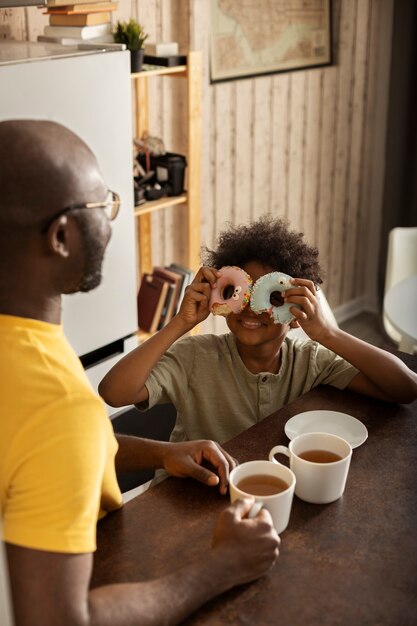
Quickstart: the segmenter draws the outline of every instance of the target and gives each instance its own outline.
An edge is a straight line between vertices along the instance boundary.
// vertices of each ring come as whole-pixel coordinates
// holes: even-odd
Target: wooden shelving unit
[[[149,124],[149,114],[148,81],[155,76],[168,76],[172,78],[179,78],[187,81],[187,126],[186,130],[188,139],[187,160],[187,191],[180,196],[166,197],[150,202],[135,207],[140,269],[141,274],[152,271],[153,264],[152,257],[152,233],[151,214],[167,207],[186,204],[187,208],[187,238],[188,244],[187,265],[193,269],[197,269],[199,262],[199,253],[201,241],[200,218],[201,138],[201,52],[190,52],[187,57],[187,65],[149,69],[132,75],[133,96],[136,104],[136,116],[135,133],[139,138],[145,132],[152,134]]]

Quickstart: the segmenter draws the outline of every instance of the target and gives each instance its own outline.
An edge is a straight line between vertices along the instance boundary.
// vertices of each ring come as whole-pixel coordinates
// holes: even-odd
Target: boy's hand
[[[207,318],[210,312],[209,303],[212,289],[215,287],[217,279],[222,275],[216,269],[209,267],[203,265],[198,271],[192,283],[186,288],[183,300],[179,311],[177,315],[188,326],[193,327]]]
[[[320,342],[329,325],[323,313],[319,299],[313,282],[306,279],[292,278],[291,283],[295,286],[282,293],[285,303],[290,304],[297,304],[302,308],[294,307],[290,308],[291,312],[295,317],[295,322],[290,323],[292,327],[300,326],[308,335],[312,340]]]
[[[235,460],[215,442],[208,440],[199,440],[190,442],[176,443],[172,443],[167,446],[164,452],[163,467],[170,474],[177,477],[190,477],[210,486],[214,486],[219,485],[219,490],[221,494],[226,494],[228,489],[229,473],[237,464]]]

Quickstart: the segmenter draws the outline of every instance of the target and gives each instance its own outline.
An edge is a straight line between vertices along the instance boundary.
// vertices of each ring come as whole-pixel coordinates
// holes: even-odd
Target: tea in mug
[[[242,491],[251,495],[260,496],[266,496],[278,494],[288,489],[289,485],[285,481],[278,477],[270,475],[254,475],[241,479],[235,486]]]
[[[310,450],[298,454],[297,456],[302,459],[308,461],[318,463],[330,463],[340,461],[343,457],[333,452],[325,450]]]

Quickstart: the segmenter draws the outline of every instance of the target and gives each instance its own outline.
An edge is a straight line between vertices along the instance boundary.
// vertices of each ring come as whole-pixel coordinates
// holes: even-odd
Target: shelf
[[[154,333],[150,333],[139,329],[138,330],[136,333],[136,335],[141,343],[145,342],[148,339],[153,336]]]
[[[137,236],[139,256],[139,265],[138,269],[141,275],[146,272],[151,272],[153,267],[152,245],[153,233],[152,213],[173,205],[186,205],[186,222],[183,226],[187,243],[185,254],[182,252],[183,263],[194,270],[199,267],[199,257],[201,241],[200,207],[201,149],[201,53],[196,51],[188,53],[186,65],[168,67],[164,66],[145,66],[141,72],[131,74],[132,95],[135,105],[134,132],[136,137],[142,137],[145,133],[149,133],[149,113],[150,105],[149,100],[150,78],[154,76],[159,77],[168,76],[186,79],[187,113],[184,123],[184,132],[187,137],[187,166],[186,181],[187,191],[180,196],[165,197],[136,206],[134,212],[136,219]]]
[[[171,206],[183,204],[187,203],[187,196],[185,193],[178,196],[168,196],[152,201],[147,201],[146,203],[135,206],[134,214],[136,217],[157,211],[165,208]]]
[[[141,78],[151,76],[174,74],[177,75],[177,74],[186,76],[187,72],[187,65],[181,65],[177,66],[170,66],[172,67],[162,66],[155,69],[156,66],[149,66],[153,68],[148,70],[143,70],[138,73],[132,73],[131,75],[132,79]]]

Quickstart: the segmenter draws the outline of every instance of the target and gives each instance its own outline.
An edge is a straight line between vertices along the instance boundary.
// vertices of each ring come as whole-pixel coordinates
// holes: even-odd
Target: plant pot
[[[144,57],[144,49],[143,48],[136,50],[132,50],[130,51],[131,59],[131,73],[136,73],[141,71],[143,63]]]

